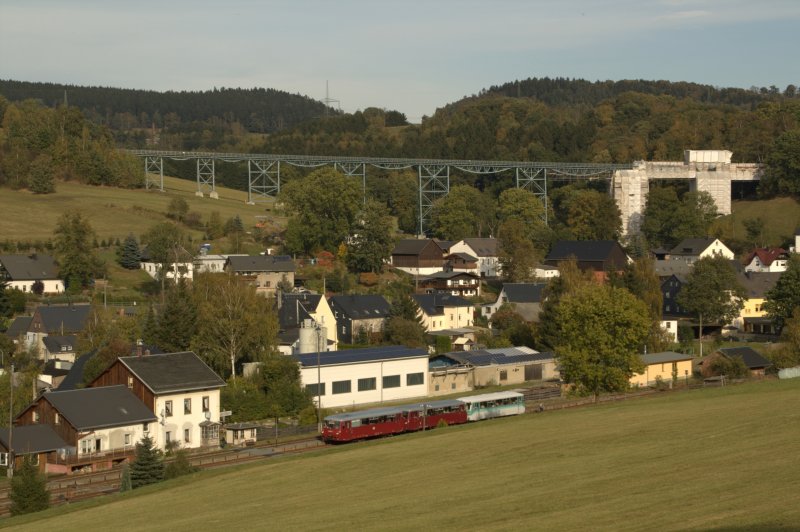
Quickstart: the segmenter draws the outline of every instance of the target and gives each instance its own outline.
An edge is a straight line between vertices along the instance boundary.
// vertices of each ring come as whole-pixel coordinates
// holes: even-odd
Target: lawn
[[[223,221],[238,214],[248,230],[257,222],[256,216],[267,216],[272,220],[274,216],[264,204],[246,205],[247,192],[218,187],[219,199],[210,199],[207,194],[203,199],[194,195],[197,187],[195,182],[165,176],[165,192],[140,189],[135,190],[84,185],[74,182],[57,182],[55,194],[36,195],[24,190],[17,191],[6,189],[0,195],[0,238],[14,240],[45,240],[51,237],[59,216],[68,210],[78,210],[87,216],[100,239],[115,238],[123,239],[129,233],[140,235],[153,225],[166,220],[167,206],[174,197],[182,197],[189,203],[190,211],[200,212],[203,221],[207,221],[212,211],[218,211]],[[201,231],[190,231],[196,239],[202,237]]]
[[[144,530],[236,529],[307,530],[518,530],[773,529],[800,524],[800,474],[796,454],[800,423],[800,379],[667,394],[608,405],[524,416],[339,447],[330,452],[268,460],[263,464],[222,472],[208,472],[109,500],[109,504],[57,508],[36,516],[3,522],[17,530],[139,529]]]
[[[800,224],[800,205],[795,199],[788,197],[781,197],[768,200],[752,201],[732,201],[732,208],[733,214],[721,217],[714,222],[714,228],[721,231],[721,239],[732,238],[742,240],[746,239],[746,231],[744,227],[744,221],[749,219],[762,218],[764,222],[764,243],[769,246],[781,246],[788,240],[792,240],[795,231]],[[711,233],[716,235],[713,228]]]

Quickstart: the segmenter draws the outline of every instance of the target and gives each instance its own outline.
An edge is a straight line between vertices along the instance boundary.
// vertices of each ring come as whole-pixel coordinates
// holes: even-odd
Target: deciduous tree
[[[787,269],[780,277],[774,286],[765,294],[766,300],[763,307],[775,325],[780,331],[783,327],[785,322],[800,306],[800,255],[793,254],[790,258]]]
[[[543,254],[535,248],[533,243],[526,235],[526,230],[524,222],[520,218],[512,217],[502,222],[498,231],[499,249],[499,255],[498,259],[502,267],[502,275],[511,282],[526,282],[532,280],[535,276],[535,267],[541,259]]]
[[[358,220],[353,229],[353,234],[346,253],[348,267],[354,272],[369,272],[380,273],[386,260],[390,257],[394,243],[392,225],[387,209],[384,205],[374,200],[368,200],[364,205],[358,216]]]
[[[79,211],[65,212],[58,220],[54,234],[54,247],[59,266],[59,274],[71,291],[88,286],[95,277],[104,271],[103,265],[95,254],[92,244],[95,233],[88,220]]]
[[[494,201],[486,194],[473,187],[465,185],[458,185],[451,188],[448,194],[435,202],[431,218],[431,228],[436,236],[450,240],[460,240],[464,238],[488,236],[493,233],[497,223],[495,216],[496,206]]]

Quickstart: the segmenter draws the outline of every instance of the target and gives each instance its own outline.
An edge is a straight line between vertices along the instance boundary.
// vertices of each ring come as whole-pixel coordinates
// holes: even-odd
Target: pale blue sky
[[[444,105],[493,85],[529,77],[558,76],[590,79],[666,79],[735,87],[800,85],[800,0],[460,0],[399,1],[361,0],[230,1],[0,0],[0,78],[161,90],[200,90],[216,87],[270,87],[323,100],[328,79],[332,96],[346,112],[373,106],[400,110],[415,122]]]

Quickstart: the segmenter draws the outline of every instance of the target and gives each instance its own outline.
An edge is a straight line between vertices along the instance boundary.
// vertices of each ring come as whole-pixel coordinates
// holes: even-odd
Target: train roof
[[[467,403],[471,403],[504,399],[513,398],[518,398],[523,397],[523,394],[517,392],[507,391],[497,392],[473,396],[461,397],[460,401]]]
[[[462,405],[463,403],[458,400],[440,400],[421,403],[384,407],[331,415],[324,418],[327,421],[350,421],[356,419],[360,419],[393,415],[400,413],[412,411],[422,411],[426,408],[431,409]]]

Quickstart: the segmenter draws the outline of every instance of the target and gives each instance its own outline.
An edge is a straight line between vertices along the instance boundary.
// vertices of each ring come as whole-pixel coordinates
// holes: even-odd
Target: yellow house
[[[746,296],[743,302],[744,305],[740,312],[739,316],[734,319],[732,324],[741,331],[747,331],[747,323],[760,318],[765,318],[767,314],[763,307],[766,299],[765,294],[769,290],[775,285],[780,277],[781,273],[765,272],[746,272],[738,275],[738,279],[741,285],[745,288]]]
[[[668,383],[676,378],[679,380],[687,380],[692,373],[692,356],[684,354],[672,352],[663,352],[641,355],[640,357],[645,366],[644,373],[636,374],[629,380],[632,387],[649,386],[656,384],[658,380]]]
[[[418,316],[420,316],[423,327],[429,332],[455,329],[474,326],[474,304],[461,297],[452,295],[448,293],[436,293],[434,294],[412,294],[412,298],[418,306]]]

